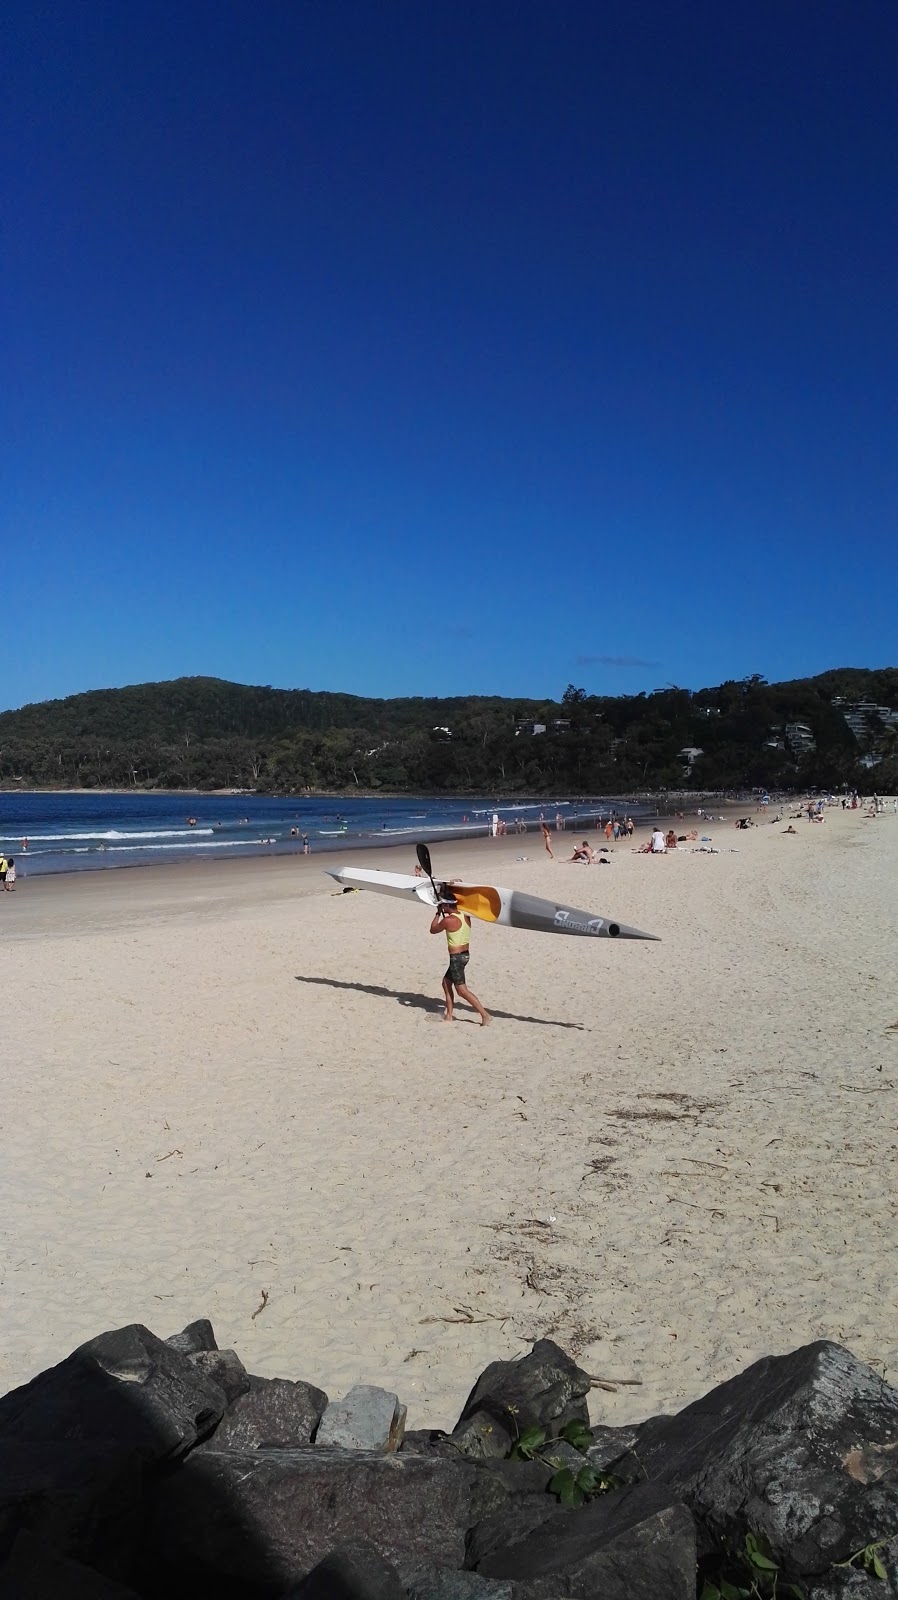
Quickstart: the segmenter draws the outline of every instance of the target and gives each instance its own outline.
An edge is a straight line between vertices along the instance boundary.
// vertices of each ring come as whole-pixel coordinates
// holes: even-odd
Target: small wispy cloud
[[[661,666],[661,662],[648,660],[630,655],[617,655],[600,654],[596,655],[577,655],[576,660],[577,666],[599,665],[624,668],[657,668]]]

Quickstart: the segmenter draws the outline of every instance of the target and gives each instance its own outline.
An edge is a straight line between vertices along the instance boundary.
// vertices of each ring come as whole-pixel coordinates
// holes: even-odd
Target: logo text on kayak
[[[554,925],[567,931],[580,932],[586,934],[598,935],[604,926],[604,918],[595,918],[582,922],[573,919],[569,911],[558,909],[554,914]]]

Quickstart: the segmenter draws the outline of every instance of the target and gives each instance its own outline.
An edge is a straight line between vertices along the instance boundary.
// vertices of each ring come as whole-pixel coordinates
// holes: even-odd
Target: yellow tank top
[[[453,913],[461,919],[461,927],[455,930],[445,929],[448,946],[450,953],[456,950],[467,947],[470,942],[470,928],[463,914],[460,909]]]

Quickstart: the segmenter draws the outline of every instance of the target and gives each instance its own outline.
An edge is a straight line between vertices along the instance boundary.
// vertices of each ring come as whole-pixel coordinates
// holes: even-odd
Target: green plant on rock
[[[549,1492],[556,1495],[563,1506],[578,1507],[588,1499],[622,1486],[623,1480],[615,1474],[599,1471],[587,1463],[576,1472],[570,1467],[561,1468],[553,1477],[547,1486]]]
[[[861,1568],[870,1575],[881,1580],[886,1580],[888,1576],[887,1570],[879,1552],[898,1536],[894,1533],[886,1537],[870,1543],[856,1551],[843,1562],[836,1563],[837,1568],[854,1569]]]
[[[587,1425],[575,1419],[565,1425],[557,1436],[550,1438],[546,1429],[534,1424],[519,1433],[508,1455],[508,1459],[527,1460],[539,1460],[545,1467],[558,1467],[547,1487],[549,1493],[556,1495],[562,1505],[573,1508],[580,1506],[588,1499],[622,1486],[624,1480],[616,1475],[593,1467],[585,1457],[582,1466],[576,1468],[552,1456],[552,1444],[564,1442],[583,1454],[592,1442],[592,1435]],[[508,1407],[509,1412],[516,1424],[516,1408]]]
[[[780,1569],[761,1538],[749,1531],[740,1552],[724,1551],[711,1574],[705,1577],[699,1600],[786,1600],[805,1600],[804,1591],[797,1583],[783,1581]],[[846,1560],[834,1563],[831,1569],[862,1570],[875,1579],[887,1580],[888,1573],[880,1552],[898,1537],[898,1530],[856,1550]]]
[[[765,1541],[758,1535],[748,1531],[741,1549],[734,1551],[724,1550],[713,1574],[705,1577],[699,1600],[787,1600],[805,1600],[804,1592],[799,1585],[783,1580],[779,1566],[773,1559]]]

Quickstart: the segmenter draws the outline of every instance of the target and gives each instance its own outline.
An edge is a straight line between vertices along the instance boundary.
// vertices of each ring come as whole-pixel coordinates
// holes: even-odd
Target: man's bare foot
[[[445,1012],[441,1014],[441,1019],[445,1022],[450,1022],[454,1019],[452,1013],[448,1012]]]
[[[481,1017],[481,1026],[489,1025],[493,1020],[490,1014],[486,1012],[484,1012]]]

